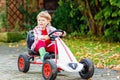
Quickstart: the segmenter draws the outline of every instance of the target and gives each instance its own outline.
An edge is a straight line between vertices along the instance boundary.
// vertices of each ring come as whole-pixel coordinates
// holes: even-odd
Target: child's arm
[[[40,31],[38,31],[38,29],[36,27],[33,29],[35,38],[34,37],[35,42],[36,40],[40,40],[44,39],[43,34],[42,36]]]

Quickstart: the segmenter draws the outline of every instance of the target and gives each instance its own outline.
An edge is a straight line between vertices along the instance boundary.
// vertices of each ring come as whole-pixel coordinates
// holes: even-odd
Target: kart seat
[[[26,40],[28,49],[31,49],[31,47],[34,41],[34,34],[33,30],[30,30],[27,35],[27,36]]]
[[[30,30],[27,35],[26,41],[27,43],[28,51],[30,55],[39,55],[39,53],[34,52],[36,51],[31,50],[31,47],[34,41],[34,34],[33,30]]]
[[[30,55],[39,55],[39,53],[32,50],[31,47],[34,41],[34,34],[33,30],[30,30],[27,35],[26,42],[27,42],[28,52]],[[52,58],[50,57],[54,58],[55,57],[54,52],[49,52],[49,57],[46,58]]]

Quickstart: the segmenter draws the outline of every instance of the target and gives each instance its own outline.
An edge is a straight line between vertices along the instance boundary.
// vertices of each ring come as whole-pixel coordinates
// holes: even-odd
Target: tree
[[[107,40],[116,41],[120,41],[120,26],[119,28],[120,24],[120,0],[73,0],[79,4],[79,6],[78,7],[81,12],[82,12],[83,16],[85,16],[87,21],[88,27],[89,25],[89,30],[91,31],[93,35],[97,36],[104,35],[104,36]]]

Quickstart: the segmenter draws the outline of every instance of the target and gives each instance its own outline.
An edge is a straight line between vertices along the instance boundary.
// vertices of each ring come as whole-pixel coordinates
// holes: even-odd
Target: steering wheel
[[[57,30],[53,31],[47,35],[51,38],[62,37],[62,36],[64,33],[64,31],[63,30]],[[56,36],[55,34],[56,32]],[[58,35],[58,33],[59,33],[59,34]]]

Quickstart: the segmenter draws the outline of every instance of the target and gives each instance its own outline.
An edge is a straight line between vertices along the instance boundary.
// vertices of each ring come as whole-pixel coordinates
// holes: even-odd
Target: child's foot
[[[48,55],[49,57],[49,53],[47,51],[46,54],[44,56],[43,61],[46,61],[44,60],[49,59]]]

